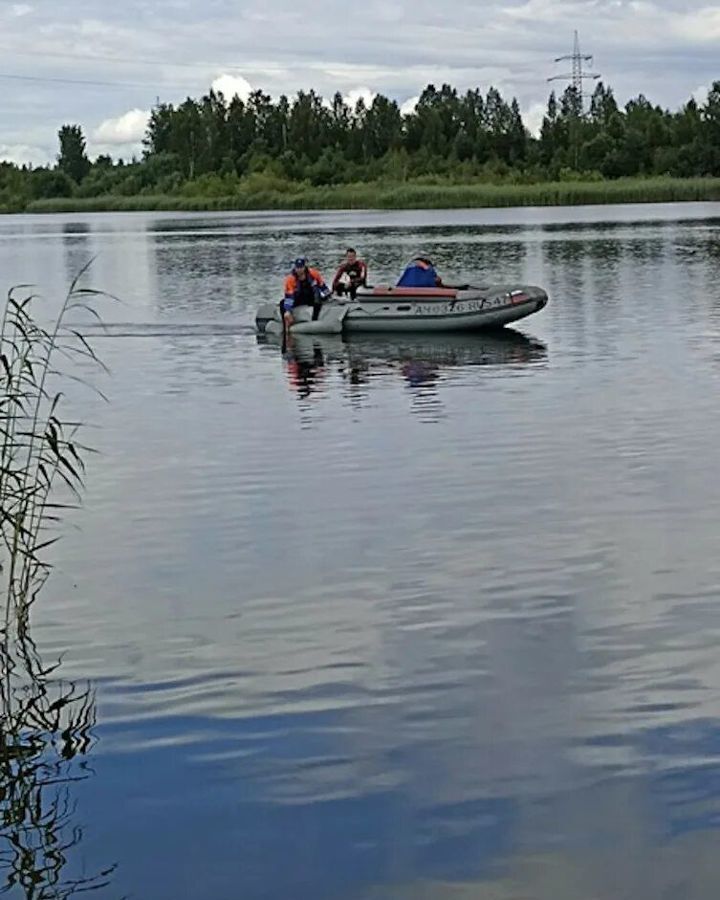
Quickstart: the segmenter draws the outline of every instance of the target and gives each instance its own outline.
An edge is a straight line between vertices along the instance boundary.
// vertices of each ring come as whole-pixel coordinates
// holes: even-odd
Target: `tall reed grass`
[[[81,309],[97,315],[93,303],[99,292],[79,286],[85,269],[73,283],[55,320],[47,327],[34,318],[35,295],[29,286],[19,286],[8,293],[0,325],[0,874],[0,893],[12,892],[31,900],[60,899],[108,886],[112,868],[91,876],[65,876],[71,850],[82,840],[82,830],[73,819],[72,783],[88,775],[76,762],[90,751],[95,714],[94,691],[60,679],[59,664],[45,664],[31,635],[30,612],[51,570],[46,554],[58,537],[57,530],[64,513],[80,501],[87,448],[78,442],[80,424],[63,416],[63,386],[79,376],[57,368],[63,359],[73,367],[77,361],[102,368],[102,364],[81,333],[65,324],[68,315]]]
[[[33,303],[38,299],[29,286],[20,286],[9,291],[0,324],[0,575],[4,581],[5,608],[4,625],[0,623],[0,635],[5,634],[13,617],[22,624],[34,599],[34,593],[42,584],[49,569],[41,554],[58,539],[49,532],[64,510],[79,500],[85,466],[83,455],[91,450],[77,441],[81,423],[65,420],[60,413],[64,393],[57,384],[59,378],[80,380],[77,375],[62,372],[56,368],[55,360],[87,361],[102,369],[102,364],[90,345],[78,330],[66,324],[67,315],[82,310],[100,319],[92,303],[102,292],[80,286],[87,265],[73,282],[54,321],[47,327],[39,323],[33,314]],[[66,499],[61,503],[54,501],[54,489],[62,487]]]
[[[685,179],[657,177],[595,181],[562,181],[532,184],[447,183],[389,182],[358,183],[316,187],[303,183],[288,183],[283,187],[266,186],[263,182],[240,181],[237,192],[224,196],[169,195],[103,196],[83,199],[73,198],[38,200],[28,206],[28,212],[177,211],[343,209],[413,209],[474,208],[700,201],[720,200],[720,178],[699,178]]]

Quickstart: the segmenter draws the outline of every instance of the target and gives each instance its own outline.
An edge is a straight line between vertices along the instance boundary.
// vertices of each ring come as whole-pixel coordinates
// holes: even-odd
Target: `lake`
[[[84,283],[119,296],[100,305],[107,328],[83,321],[84,332],[112,373],[95,378],[108,402],[72,385],[67,389],[99,454],[89,459],[83,508],[67,517],[52,557],[56,567],[34,609],[33,634],[46,664],[63,657],[58,676],[92,684],[98,704],[91,742],[74,764],[65,829],[74,836],[43,897],[109,870],[97,895],[161,900],[459,898],[548,900],[716,898],[720,885],[720,481],[716,471],[720,441],[720,203],[680,205],[465,211],[0,217],[0,266],[4,290],[17,282],[36,282],[51,305],[82,266],[95,259]],[[534,282],[549,291],[548,307],[502,335],[304,340],[289,353],[254,334],[253,313],[259,302],[277,299],[289,261],[302,252],[329,277],[349,243],[369,261],[371,281],[392,280],[415,250],[430,252],[447,280]],[[15,883],[9,896],[39,896]]]

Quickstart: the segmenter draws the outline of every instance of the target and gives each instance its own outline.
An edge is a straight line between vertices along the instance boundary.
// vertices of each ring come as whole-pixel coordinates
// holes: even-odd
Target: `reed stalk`
[[[65,324],[70,313],[83,310],[97,316],[92,303],[101,293],[80,286],[87,267],[74,280],[54,321],[46,327],[33,315],[37,297],[30,286],[21,285],[8,292],[0,326],[0,602],[4,607],[0,621],[0,891],[34,900],[59,900],[108,885],[112,868],[91,876],[67,876],[70,852],[82,840],[82,829],[77,826],[71,784],[89,775],[79,761],[92,749],[95,702],[93,689],[61,680],[58,663],[46,665],[31,635],[30,612],[51,570],[47,553],[58,538],[57,530],[64,514],[80,502],[85,468],[84,456],[91,450],[79,442],[81,425],[64,417],[62,383],[82,379],[57,367],[57,360],[103,367],[82,333]]]

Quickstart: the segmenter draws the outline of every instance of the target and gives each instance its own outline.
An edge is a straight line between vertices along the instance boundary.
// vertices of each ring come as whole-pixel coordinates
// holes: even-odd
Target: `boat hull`
[[[344,330],[351,333],[396,332],[447,332],[472,331],[488,328],[498,328],[518,321],[539,311],[546,304],[534,300],[520,306],[464,312],[450,312],[431,315],[424,310],[407,316],[380,315],[372,316],[356,315],[350,310],[345,318]]]
[[[518,321],[543,309],[548,301],[547,292],[536,286],[504,285],[485,288],[401,289],[385,287],[363,290],[352,300],[333,297],[324,304],[317,320],[312,320],[312,309],[300,306],[295,312],[296,323],[291,328],[298,333],[463,332],[502,327]],[[256,323],[259,331],[274,330],[282,325],[278,305],[266,304],[257,311]]]

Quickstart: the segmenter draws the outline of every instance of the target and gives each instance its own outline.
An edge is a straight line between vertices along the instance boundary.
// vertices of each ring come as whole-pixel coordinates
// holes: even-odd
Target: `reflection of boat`
[[[424,367],[451,368],[474,366],[519,365],[542,361],[546,356],[546,348],[543,343],[512,329],[500,329],[472,334],[456,334],[430,335],[418,333],[405,335],[319,335],[295,333],[286,341],[281,334],[265,333],[257,336],[258,344],[280,347],[299,365],[313,371],[336,363],[351,370],[368,372],[374,369],[391,369],[398,367],[407,372],[420,372]]]
[[[543,309],[549,298],[541,287],[520,285],[501,285],[478,287],[463,285],[434,288],[405,288],[379,285],[360,289],[354,299],[333,296],[323,304],[316,321],[311,307],[301,306],[294,310],[295,322],[291,329],[297,333],[416,332],[445,332],[472,331],[485,328],[497,328],[517,321]],[[283,330],[279,304],[267,303],[260,306],[256,315],[256,327],[262,333]]]
[[[452,333],[437,335],[409,334],[405,336],[397,335],[353,335],[346,338],[347,355],[399,362],[420,361],[451,367],[516,364],[538,361],[546,356],[546,346],[538,340],[527,336],[515,330],[502,328],[472,334]]]
[[[346,335],[322,335],[293,333],[287,338],[282,334],[265,333],[257,335],[258,345],[276,353],[281,350],[290,387],[303,400],[326,394],[333,383],[333,377],[338,375],[351,391],[383,381],[400,379],[415,393],[426,398],[437,394],[437,383],[447,370],[460,370],[480,366],[523,366],[543,361],[546,356],[546,346],[542,343],[510,328],[468,334]]]

